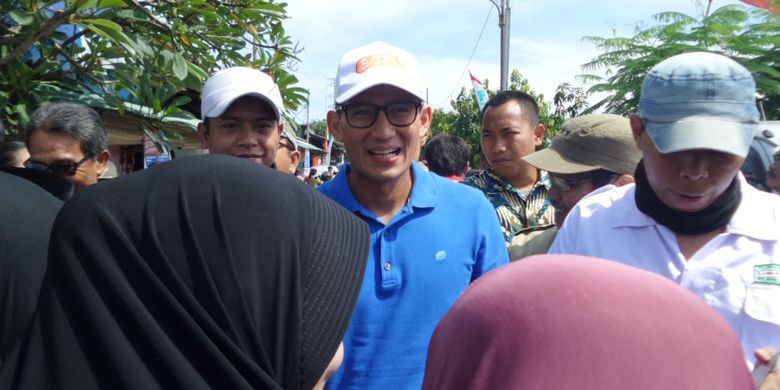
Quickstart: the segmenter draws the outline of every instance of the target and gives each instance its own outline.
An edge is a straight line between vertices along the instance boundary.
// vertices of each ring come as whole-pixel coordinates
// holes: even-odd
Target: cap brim
[[[258,92],[250,91],[251,92],[240,93],[228,98],[223,99],[216,104],[209,112],[203,113],[203,121],[207,118],[217,118],[224,114],[224,113],[234,101],[242,97],[249,96],[256,97],[268,104],[273,110],[277,120],[281,119],[279,109],[273,101],[268,97]]]
[[[535,152],[523,157],[523,160],[535,167],[551,173],[566,174],[573,174],[594,171],[600,169],[600,167],[592,165],[578,163],[564,158],[555,150],[548,148]]]
[[[359,84],[337,96],[335,100],[336,104],[343,104],[359,94],[376,86],[385,85],[397,88],[406,92],[414,96],[424,102],[426,97],[421,96],[420,92],[416,92],[413,86],[402,83],[395,83],[391,81],[383,80],[378,80],[374,82],[364,82]]]
[[[706,118],[694,118],[674,122],[660,123],[647,120],[643,120],[645,128],[659,152],[665,154],[697,149],[705,149],[718,151],[746,158],[757,127],[757,123],[750,123],[726,121],[722,119]]]

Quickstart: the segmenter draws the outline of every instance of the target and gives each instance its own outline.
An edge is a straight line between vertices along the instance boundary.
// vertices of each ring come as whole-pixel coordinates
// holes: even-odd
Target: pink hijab
[[[613,262],[574,255],[544,255],[530,257],[497,270],[479,279],[467,289],[437,326],[429,348],[423,389],[667,389],[684,390],[705,389],[754,390],[755,386],[744,360],[739,342],[725,321],[703,301],[671,281],[654,274]]]

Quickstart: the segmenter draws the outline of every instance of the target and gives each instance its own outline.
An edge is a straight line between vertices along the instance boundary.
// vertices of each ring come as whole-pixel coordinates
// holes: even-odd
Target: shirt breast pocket
[[[745,304],[745,311],[747,315],[754,319],[771,323],[780,326],[780,285],[755,285],[748,286]]]

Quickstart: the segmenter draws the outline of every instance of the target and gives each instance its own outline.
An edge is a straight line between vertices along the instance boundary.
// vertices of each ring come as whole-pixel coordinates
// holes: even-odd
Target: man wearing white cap
[[[252,160],[258,163],[271,167],[275,159],[284,125],[280,114],[284,107],[278,87],[268,75],[258,70],[246,67],[234,67],[219,71],[206,81],[202,93],[201,112],[202,120],[198,128],[203,148],[214,154],[223,154]]]
[[[764,380],[770,353],[766,346],[780,347],[780,201],[780,197],[753,189],[739,171],[749,149],[759,117],[755,104],[755,84],[749,71],[729,58],[711,53],[688,53],[669,58],[652,68],[644,80],[639,103],[639,114],[630,117],[634,140],[644,156],[635,173],[636,184],[618,187],[582,199],[570,212],[549,253],[574,253],[610,259],[653,272],[674,280],[702,298],[724,317],[741,340],[748,366],[756,366],[757,384],[764,382],[761,386],[779,386],[780,380],[776,372]],[[673,323],[676,319],[658,319],[665,326],[685,326]]]
[[[364,220],[371,229],[371,250],[359,300],[344,341],[345,351],[344,364],[327,385],[331,389],[417,389],[421,388],[428,344],[436,324],[463,290],[479,276],[509,261],[496,213],[481,192],[426,171],[414,160],[420,155],[421,141],[427,134],[432,118],[432,108],[426,104],[419,64],[410,53],[382,42],[375,42],[347,52],[341,60],[336,81],[335,110],[327,114],[328,125],[335,137],[343,143],[351,163],[345,165],[334,179],[323,184],[318,189]]]

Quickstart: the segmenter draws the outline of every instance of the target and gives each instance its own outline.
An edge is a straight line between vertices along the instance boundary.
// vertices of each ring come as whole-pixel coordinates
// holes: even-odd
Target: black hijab
[[[363,222],[293,177],[235,157],[209,155],[183,158],[87,188],[70,199],[56,220],[52,237],[47,278],[31,331],[15,352],[15,361],[1,367],[0,388],[104,389],[311,389],[324,371],[344,335],[359,293],[368,253],[369,231]]]
[[[6,355],[14,344],[24,333],[32,318],[46,268],[46,259],[49,237],[55,217],[63,203],[31,182],[12,175],[0,172],[0,363],[4,360]]]

